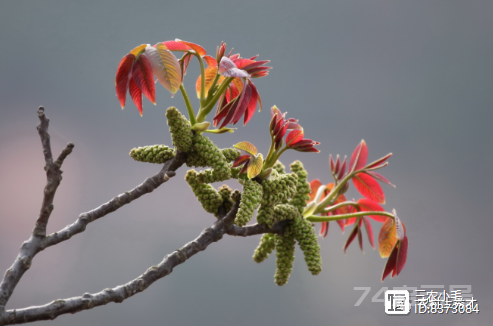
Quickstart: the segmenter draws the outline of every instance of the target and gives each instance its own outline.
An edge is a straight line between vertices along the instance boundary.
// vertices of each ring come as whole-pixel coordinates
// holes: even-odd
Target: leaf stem
[[[197,58],[199,60],[201,72],[201,82],[200,99],[201,109],[205,101],[205,71],[203,59],[197,52],[194,52],[194,54]]]
[[[201,108],[198,113],[197,116],[197,122],[203,122],[208,114],[212,109],[213,107],[217,102],[222,94],[227,88],[231,82],[234,78],[235,77],[229,77],[225,78],[212,98],[206,106]]]
[[[311,222],[325,222],[334,221],[355,217],[361,217],[369,215],[380,215],[389,217],[393,219],[394,219],[394,215],[391,214],[391,213],[379,211],[366,211],[362,212],[357,212],[348,214],[344,214],[332,216],[317,216],[313,215],[306,217],[306,221],[307,220]]]
[[[345,206],[353,206],[357,208],[359,208],[359,205],[355,202],[350,201],[346,201],[326,208],[322,211],[325,213],[331,212],[336,210]]]
[[[192,126],[197,123],[195,116],[194,110],[191,103],[185,88],[184,89],[183,82],[180,86],[180,90],[185,102],[187,109],[189,117],[190,122]]]
[[[220,76],[217,72],[216,75],[213,81],[210,86],[206,99],[203,105],[204,106],[205,106],[209,103],[212,98],[213,92],[214,94],[214,89],[217,84],[218,81],[221,75]]]

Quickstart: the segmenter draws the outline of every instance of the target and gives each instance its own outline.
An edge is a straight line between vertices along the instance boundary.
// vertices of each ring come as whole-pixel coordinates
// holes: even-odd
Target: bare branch
[[[183,247],[164,257],[163,261],[157,265],[152,267],[135,279],[125,284],[93,294],[86,293],[81,296],[60,300],[56,300],[45,305],[5,311],[5,307],[16,286],[25,272],[30,268],[32,260],[37,253],[46,248],[64,241],[85,230],[87,224],[106,215],[131,202],[145,194],[151,192],[175,175],[175,171],[186,162],[186,153],[178,151],[174,158],[168,161],[158,173],[147,179],[141,184],[130,191],[116,197],[95,209],[80,215],[74,223],[51,235],[45,236],[47,223],[53,208],[53,199],[57,188],[61,180],[61,173],[60,168],[64,160],[72,152],[73,144],[68,144],[54,163],[47,131],[49,122],[44,113],[44,109],[40,106],[38,113],[41,122],[38,128],[45,156],[47,176],[47,183],[40,216],[37,221],[35,230],[29,239],[24,242],[14,263],[6,272],[0,284],[0,326],[24,323],[41,320],[53,319],[60,315],[89,309],[112,302],[120,302],[144,290],[157,280],[170,274],[175,266],[183,263],[198,252],[206,249],[210,244],[219,240],[226,234],[243,237],[266,233],[276,233],[281,234],[288,222],[284,221],[278,223],[271,228],[259,224],[243,227],[239,227],[232,224],[238,211],[240,200],[238,199],[227,214],[224,207],[220,207],[219,218],[211,227],[206,229],[194,240],[188,243]]]
[[[146,179],[143,183],[131,190],[117,196],[111,200],[93,210],[80,214],[79,218],[72,224],[67,226],[63,229],[46,237],[46,239],[43,243],[43,249],[69,239],[74,235],[84,231],[87,225],[88,224],[110,213],[131,202],[145,194],[153,191],[165,182],[175,175],[175,170],[181,166],[186,161],[186,154],[182,152],[178,151],[175,157],[166,163],[160,171],[151,177]]]
[[[33,235],[39,237],[46,237],[46,229],[50,215],[54,207],[53,202],[56,191],[62,179],[62,172],[60,169],[64,160],[72,151],[74,144],[71,143],[67,144],[66,148],[63,150],[55,163],[53,161],[53,157],[50,142],[50,135],[48,134],[49,120],[45,115],[43,107],[39,107],[37,112],[40,122],[37,128],[41,140],[45,161],[45,169],[47,178],[47,182],[44,191],[43,201],[41,206],[40,213],[33,231]]]
[[[230,225],[225,229],[225,233],[229,235],[236,236],[240,236],[244,237],[261,234],[268,233],[283,234],[284,228],[288,225],[289,221],[285,220],[275,224],[272,228],[270,228],[263,224],[256,224],[243,227],[239,227],[235,225]]]
[[[132,190],[118,196],[94,210],[81,214],[75,222],[60,231],[46,237],[46,227],[50,215],[53,210],[53,201],[56,190],[62,178],[60,168],[64,160],[70,153],[74,145],[69,143],[54,163],[50,145],[48,130],[49,122],[44,113],[44,108],[40,107],[37,112],[41,123],[38,127],[45,157],[45,169],[47,173],[47,184],[45,188],[43,201],[39,217],[36,222],[36,226],[30,238],[24,242],[17,257],[12,265],[5,273],[0,283],[0,325],[2,325],[3,315],[5,307],[15,288],[25,272],[30,268],[32,260],[37,253],[46,248],[61,242],[85,230],[87,224],[118,209],[122,206],[129,203],[143,195],[152,191],[175,175],[175,170],[181,166],[186,160],[186,154],[178,151],[175,157],[166,163],[160,172],[150,178],[146,179],[143,183]]]
[[[230,222],[233,221],[239,207],[239,202],[236,202],[230,211],[224,217],[220,217],[211,227],[206,229],[194,240],[188,243],[183,247],[166,256],[158,265],[151,267],[140,276],[129,282],[111,289],[105,289],[97,293],[93,294],[86,293],[81,296],[60,300],[55,300],[45,305],[5,311],[4,315],[0,315],[0,325],[5,325],[18,324],[42,320],[54,319],[59,315],[86,310],[112,302],[118,303],[144,290],[156,281],[170,274],[176,266],[185,262],[191,257],[201,251],[205,250],[211,243],[216,242],[222,238]]]
[[[45,163],[48,165],[52,163],[53,163],[53,158],[51,150],[50,139],[50,137],[47,131],[48,131],[49,123],[49,119],[45,116],[44,111],[44,107],[40,106],[37,111],[40,122],[40,123],[37,127],[38,132],[40,136],[43,149],[43,151],[45,159]]]

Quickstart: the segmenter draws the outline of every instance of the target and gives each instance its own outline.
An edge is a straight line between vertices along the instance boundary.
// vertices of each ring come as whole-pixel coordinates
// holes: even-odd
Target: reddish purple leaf
[[[362,168],[366,166],[365,165],[367,160],[368,152],[367,146],[364,140],[362,140],[360,144],[357,146],[352,155],[351,158],[349,167],[351,172]]]
[[[382,277],[382,281],[392,272],[395,270],[397,261],[397,251],[394,246],[394,248],[391,253],[384,268],[384,269]]]
[[[404,268],[407,258],[408,243],[408,239],[406,235],[404,238],[399,244],[398,252],[397,257],[397,261],[395,270],[392,276],[399,275],[403,268]]]
[[[244,116],[244,125],[246,125],[253,115],[255,110],[257,106],[257,103],[259,99],[260,98],[257,90],[254,84],[250,84],[251,88],[251,96],[249,104]]]
[[[235,124],[239,121],[247,109],[249,104],[252,92],[251,88],[250,83],[246,83],[248,84],[243,88],[242,93],[238,102],[232,122]]]
[[[123,109],[125,105],[126,96],[128,85],[128,81],[133,62],[136,57],[132,54],[128,54],[124,56],[120,62],[116,75],[115,82],[116,93],[122,108]]]
[[[150,63],[145,54],[141,54],[138,59],[133,66],[132,73],[133,79],[142,92],[145,97],[155,105],[155,86],[152,68]]]
[[[181,42],[173,41],[163,41],[165,42],[161,42],[167,47],[168,50],[173,51],[189,51],[191,48],[186,44]],[[156,47],[156,45],[152,46],[155,47]]]
[[[396,186],[389,182],[389,180],[385,178],[385,177],[378,173],[374,171],[368,171],[364,173],[366,173],[372,176],[376,179],[381,181],[389,185],[394,187],[395,188]]]
[[[373,162],[368,165],[368,168],[372,168],[377,166],[381,164],[386,161],[386,160],[392,156],[392,153],[390,153],[385,156]]]
[[[352,178],[353,183],[358,191],[365,197],[383,204],[385,203],[385,198],[384,193],[378,182],[371,176],[364,173],[359,173]]]
[[[375,248],[374,241],[373,233],[370,221],[369,220],[365,215],[363,218],[364,225],[368,236],[368,238],[370,243],[373,248]]]
[[[344,252],[345,254],[348,247],[355,238],[358,233],[359,228],[357,223],[355,225],[348,238],[344,248]]]
[[[237,167],[243,164],[249,160],[251,156],[249,155],[243,155],[239,157],[234,161],[232,167]]]
[[[201,56],[207,55],[206,54],[206,52],[204,48],[199,45],[198,45],[194,43],[185,41],[179,39],[175,39],[176,42],[182,43],[187,45],[188,46]]]
[[[361,211],[385,211],[378,203],[370,199],[366,198],[359,198],[357,202]],[[389,217],[381,215],[370,215],[369,217],[378,222],[384,223]]]
[[[143,112],[142,107],[142,93],[140,89],[134,81],[132,76],[129,82],[129,92],[134,103],[137,107],[141,116],[142,116]]]
[[[303,139],[304,135],[304,134],[303,130],[296,129],[298,130],[292,130],[288,135],[286,139],[286,143],[288,147],[295,144],[299,141]]]
[[[253,62],[248,65],[242,67],[238,66],[238,63],[239,62],[235,62],[235,63],[239,69],[240,68],[243,69],[247,71],[250,69],[258,68],[259,67],[266,63],[270,62],[270,60],[256,61],[253,61],[254,59],[250,58],[250,60],[252,60]],[[256,58],[255,56],[254,58]]]
[[[329,222],[322,222],[321,224],[320,237],[321,235],[324,239],[327,236],[329,228]]]
[[[338,180],[341,180],[344,176],[346,169],[347,159],[346,155],[344,159],[344,160],[337,176]]]
[[[337,155],[337,159],[336,160],[334,174],[337,175],[340,169],[340,159],[339,155]]]

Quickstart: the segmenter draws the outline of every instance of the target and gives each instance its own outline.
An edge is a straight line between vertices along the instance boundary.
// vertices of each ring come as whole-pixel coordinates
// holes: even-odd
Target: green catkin
[[[234,222],[239,226],[244,226],[250,221],[253,216],[255,209],[259,206],[262,196],[262,186],[255,181],[250,179],[246,179],[248,180],[243,181],[243,192],[241,196],[241,200],[239,208]]]
[[[279,175],[280,174],[284,174],[285,172],[285,166],[279,161],[275,161],[277,162],[273,165],[273,169],[277,171]]]
[[[169,128],[170,126],[170,131],[174,147],[184,152],[189,152],[192,148],[192,138],[193,134],[191,128],[190,122],[186,118],[186,117],[179,112],[175,107],[171,107],[167,109],[166,115]]]
[[[267,259],[272,252],[275,248],[275,238],[274,234],[271,234],[267,233],[262,235],[261,240],[259,245],[256,249],[253,256],[253,259],[256,263],[260,263]]]
[[[297,175],[293,173],[287,174],[276,175],[276,171],[271,177],[262,181],[263,194],[262,203],[268,203],[274,205],[278,203],[284,203],[296,193],[297,187]]]
[[[185,179],[189,184],[192,190],[204,209],[206,211],[213,214],[217,215],[218,209],[223,203],[223,198],[216,189],[209,184],[202,184],[197,181],[197,172],[193,170],[189,170],[186,175]]]
[[[234,201],[231,196],[232,196],[233,192],[231,188],[230,189],[227,185],[223,185],[218,189],[218,193],[221,195],[224,207],[226,212],[229,212],[231,209],[234,203]]]
[[[272,204],[266,203],[262,203],[258,210],[257,217],[257,222],[260,224],[264,224],[268,226],[268,227],[272,227],[274,223],[274,205]]]
[[[289,204],[282,204],[275,206],[274,211],[273,225],[274,224],[284,220],[293,220],[297,218],[302,218],[302,217],[297,208]]]
[[[275,234],[276,252],[276,271],[274,277],[275,281],[277,285],[281,286],[287,283],[290,275],[292,271],[294,261],[295,243],[294,236],[292,232],[288,226],[282,236]]]
[[[236,203],[237,202],[241,200],[241,192],[238,190],[234,190],[232,194],[231,195],[232,200]]]
[[[197,176],[197,181],[201,183],[211,183],[218,182],[230,179],[231,177],[231,169],[228,165],[229,172],[228,172],[224,169],[217,170],[213,169],[207,169],[198,173]]]
[[[142,147],[134,148],[129,153],[132,158],[137,161],[144,162],[160,164],[164,163],[175,156],[174,149],[168,147],[164,145],[153,145],[147,146]]]
[[[193,145],[187,159],[187,166],[206,167],[212,167],[214,171],[216,181],[222,181],[230,179],[232,175],[231,165],[223,154],[223,151],[216,146],[208,137],[194,133],[192,140]],[[229,151],[225,151],[230,159],[234,152]]]
[[[298,217],[291,223],[291,227],[293,231],[295,238],[299,244],[300,248],[303,252],[308,269],[314,276],[320,273],[322,269],[322,262],[320,254],[320,248],[316,234],[312,224],[308,221],[300,217]]]
[[[290,202],[293,206],[297,207],[301,214],[306,206],[306,205],[309,198],[308,194],[310,193],[310,185],[307,179],[308,174],[304,168],[302,163],[300,161],[296,161],[290,165],[291,171],[298,176],[298,181],[296,189],[296,193]]]
[[[235,160],[241,155],[240,151],[234,148],[224,148],[226,149],[222,149],[221,151],[225,158],[227,162],[231,162]]]

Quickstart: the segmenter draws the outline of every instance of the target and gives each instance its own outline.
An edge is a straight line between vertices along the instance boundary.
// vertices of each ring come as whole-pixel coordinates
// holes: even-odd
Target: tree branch
[[[181,248],[166,256],[158,265],[150,267],[147,271],[128,283],[109,289],[105,289],[97,293],[93,294],[86,293],[81,296],[60,300],[55,300],[47,304],[41,306],[37,306],[14,310],[9,310],[0,316],[0,325],[5,325],[18,324],[42,320],[54,319],[59,315],[86,310],[112,302],[118,303],[144,290],[158,280],[170,274],[176,266],[185,262],[191,257],[201,251],[205,250],[211,243],[216,242],[222,238],[229,224],[233,221],[239,207],[239,200],[227,214],[217,220],[211,227],[204,230],[198,237]]]
[[[178,151],[174,158],[167,162],[159,172],[130,191],[116,197],[95,209],[80,215],[74,223],[55,233],[45,236],[48,219],[53,209],[53,199],[57,188],[61,180],[61,173],[60,168],[64,160],[72,150],[74,144],[68,144],[54,163],[47,131],[49,122],[44,113],[44,109],[40,106],[38,113],[41,122],[38,128],[45,156],[47,176],[47,183],[40,215],[37,221],[35,230],[29,239],[24,242],[16,259],[11,267],[6,272],[0,284],[0,326],[25,323],[41,320],[54,319],[59,315],[86,310],[112,302],[120,302],[144,290],[157,280],[170,274],[176,266],[182,264],[195,254],[206,249],[210,244],[219,240],[226,234],[243,237],[266,233],[275,233],[282,234],[284,229],[288,222],[284,221],[275,224],[272,228],[259,224],[243,227],[239,227],[232,224],[238,211],[240,200],[236,201],[230,211],[226,213],[224,207],[220,207],[219,218],[211,227],[204,230],[198,237],[181,248],[166,256],[158,265],[150,267],[147,271],[135,279],[125,284],[93,294],[86,293],[81,296],[60,300],[56,300],[44,305],[5,311],[5,307],[16,286],[25,272],[30,268],[32,260],[37,253],[46,248],[69,239],[74,235],[84,231],[87,224],[108,214],[129,203],[143,195],[152,191],[175,175],[175,171],[186,162],[186,153]]]
[[[50,140],[50,135],[48,134],[49,120],[45,115],[43,107],[39,107],[37,112],[40,122],[37,128],[42,144],[45,161],[45,169],[47,178],[47,182],[44,191],[43,201],[41,206],[40,213],[33,231],[33,235],[39,237],[46,237],[46,229],[50,215],[54,207],[53,202],[56,191],[62,179],[62,172],[60,169],[65,158],[71,153],[74,146],[74,143],[69,143],[59,156],[56,162],[53,162]]]
[[[20,251],[12,266],[6,271],[0,283],[0,326],[4,318],[5,307],[15,288],[25,272],[30,268],[32,260],[37,253],[46,248],[66,240],[74,235],[84,231],[87,224],[116,210],[122,206],[129,203],[143,195],[152,191],[175,175],[175,170],[185,163],[187,154],[178,151],[175,157],[169,161],[163,166],[162,170],[152,177],[147,179],[140,185],[130,191],[118,196],[97,208],[81,215],[74,223],[51,235],[45,236],[47,223],[50,215],[53,210],[53,201],[56,190],[61,180],[61,173],[60,168],[64,160],[72,150],[74,144],[68,144],[54,163],[48,133],[49,120],[44,113],[44,108],[40,107],[37,112],[41,123],[38,127],[46,163],[45,168],[47,172],[47,182],[44,192],[44,197],[39,217],[36,222],[36,226],[30,238],[22,244]]]

